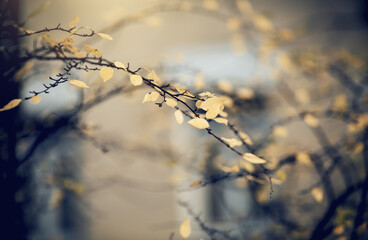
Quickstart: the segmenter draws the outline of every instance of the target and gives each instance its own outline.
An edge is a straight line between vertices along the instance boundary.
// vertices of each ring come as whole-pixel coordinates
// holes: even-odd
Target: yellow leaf
[[[197,94],[201,97],[205,97],[206,96],[210,97],[214,97],[214,94],[211,93],[207,91],[205,92],[201,92],[203,93]]]
[[[220,112],[219,116],[224,117],[222,118],[227,118],[228,117],[228,113],[224,111],[223,111],[221,112]]]
[[[115,61],[114,64],[116,67],[126,69],[126,66],[122,63],[118,61]]]
[[[242,142],[234,138],[229,139],[222,137],[221,136],[221,140],[227,143],[227,145],[228,143],[230,147],[233,147],[242,145]]]
[[[181,237],[185,239],[189,237],[191,234],[191,228],[190,224],[189,219],[187,219],[183,221],[180,225],[180,233]]]
[[[69,24],[70,29],[71,28],[75,28],[77,24],[78,24],[80,20],[78,16],[76,15]]]
[[[265,16],[258,14],[253,14],[253,23],[256,28],[261,31],[268,32],[272,31],[274,29],[273,25],[270,20],[265,17]]]
[[[99,58],[103,57],[102,56],[102,55],[101,51],[96,48],[93,47],[89,45],[85,44],[84,46],[84,50],[88,53],[90,53],[94,55]]]
[[[40,38],[45,41],[45,42],[51,46],[53,46],[57,45],[57,43],[51,36],[47,35],[41,35]]]
[[[147,93],[144,98],[142,103],[149,102],[153,102],[157,100],[160,95],[158,92],[149,92],[151,93]]]
[[[147,78],[151,80],[154,80],[152,81],[156,84],[160,83],[160,79],[159,77],[154,70],[153,70],[148,73],[150,74],[147,74]]]
[[[243,141],[249,145],[253,145],[253,143],[249,136],[245,133],[241,131],[239,131],[239,136]]]
[[[32,34],[36,32],[35,31],[28,29],[27,29],[16,24],[13,24],[14,27],[23,32],[28,34]]]
[[[71,37],[67,37],[63,39],[60,41],[60,44],[67,45],[72,45],[74,43],[74,39]]]
[[[337,226],[333,229],[333,233],[334,235],[338,235],[342,234],[345,230],[345,229],[344,225],[341,225]]]
[[[178,124],[182,124],[184,119],[183,112],[182,114],[181,110],[176,110],[175,113],[175,118]]]
[[[357,233],[360,235],[361,233],[362,235],[365,230],[366,232],[367,227],[367,221],[366,221],[360,225],[357,229]]]
[[[219,6],[216,0],[204,0],[203,5],[205,6],[203,7],[209,10],[218,10]]]
[[[237,97],[241,99],[252,99],[254,96],[254,91],[252,89],[246,88],[240,88],[242,89],[238,89],[236,92]]]
[[[63,192],[59,189],[53,189],[51,193],[50,199],[49,202],[49,206],[51,209],[55,209],[60,206],[60,203],[63,198]]]
[[[22,99],[14,99],[12,100],[2,108],[1,107],[0,111],[4,111],[9,110],[18,106],[22,101]]]
[[[41,95],[34,95],[34,96],[30,98],[30,102],[35,104],[39,102],[40,102],[41,98],[42,98]]]
[[[223,125],[228,125],[228,120],[224,118],[218,117],[213,120],[216,121],[218,123],[225,124]]]
[[[166,98],[165,101],[166,104],[170,107],[174,108],[177,104],[177,102],[173,99]]]
[[[319,203],[321,203],[323,201],[324,193],[323,195],[323,190],[321,188],[317,187],[316,187],[311,190],[311,194],[315,200]]]
[[[240,167],[237,165],[235,165],[231,167],[223,166],[219,166],[220,169],[225,172],[229,172],[236,173],[240,171]]]
[[[288,132],[286,128],[282,126],[275,126],[273,130],[273,134],[278,137],[284,138],[288,136]]]
[[[201,104],[200,108],[206,111],[206,118],[211,119],[212,119],[216,118],[219,113],[224,110],[224,104],[225,100],[224,98],[216,97],[211,97],[206,100]]]
[[[308,113],[308,115],[307,113],[304,117],[304,122],[309,126],[315,128],[319,126],[319,120],[314,116]]]
[[[98,36],[104,39],[109,40],[113,40],[113,39],[110,35],[103,33],[96,33]]]
[[[276,172],[276,176],[280,179],[278,180],[285,181],[287,177],[287,174],[283,171],[280,170]]]
[[[202,183],[202,181],[200,180],[196,180],[194,181],[190,184],[191,189],[192,188],[194,188],[201,185]]]
[[[78,87],[83,88],[89,88],[89,86],[85,83],[83,81],[77,80],[68,80],[69,83]]]
[[[130,76],[130,83],[131,81],[132,85],[137,86],[141,85],[143,81],[142,77],[140,75],[132,74]]]
[[[283,69],[284,71],[289,72],[293,70],[294,66],[294,65],[292,61],[288,55],[284,53],[280,53],[278,57],[277,56],[277,60],[279,64]]]
[[[249,172],[252,173],[256,170],[255,169],[254,165],[247,161],[246,161],[242,158],[239,162],[239,164],[240,168],[244,169]]]
[[[305,104],[310,102],[310,96],[309,92],[305,89],[299,89],[295,90],[295,96],[297,101],[303,104]]]
[[[86,55],[82,53],[81,50],[76,48],[71,45],[65,45],[64,47],[76,56],[80,58],[84,58],[85,56]]]
[[[337,111],[346,111],[348,107],[348,105],[347,96],[345,94],[341,94],[337,96],[334,101],[333,108],[334,109]]]
[[[357,143],[354,148],[353,153],[353,154],[357,154],[361,153],[364,149],[364,145],[361,141],[360,143]]]
[[[196,100],[195,106],[199,109],[203,102],[202,100],[198,100],[197,102]]]
[[[219,83],[218,81],[218,85],[217,83],[219,89],[224,92],[227,93],[231,93],[233,89],[233,86],[227,81],[220,81]]]
[[[198,129],[205,129],[210,127],[208,122],[205,119],[201,118],[195,118],[190,120],[189,119],[188,124],[189,124],[194,127]]]
[[[296,160],[302,164],[306,165],[307,166],[312,166],[312,162],[308,153],[302,152],[300,152],[296,154]]]
[[[281,29],[279,33],[278,34],[281,40],[288,42],[293,41],[295,39],[295,35],[293,31],[290,29]]]
[[[240,19],[237,17],[231,17],[233,18],[229,18],[227,22],[227,28],[230,30],[239,30],[242,24],[241,19]]]
[[[197,73],[194,80],[194,85],[197,89],[201,90],[205,88],[204,74],[202,73]]]
[[[34,62],[32,61],[26,61],[28,62],[21,67],[23,68],[19,68],[21,69],[17,71],[14,77],[15,77],[15,80],[19,80],[28,73],[29,73],[32,68],[33,70],[34,64]]]
[[[253,8],[251,4],[248,0],[236,0],[236,4],[239,11],[244,15],[251,15],[253,12]]]
[[[246,153],[242,155],[243,159],[251,163],[256,164],[263,164],[267,162],[263,159],[251,153]]]
[[[104,82],[105,82],[112,78],[114,74],[114,72],[113,68],[109,67],[102,67],[99,73],[100,76]]]

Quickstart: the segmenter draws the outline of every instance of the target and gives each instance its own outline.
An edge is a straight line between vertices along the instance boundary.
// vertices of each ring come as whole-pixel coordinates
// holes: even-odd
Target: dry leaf
[[[263,164],[267,162],[263,159],[251,153],[246,153],[242,155],[243,159],[251,163],[256,164]]]
[[[159,84],[160,83],[160,79],[159,77],[154,70],[152,71],[150,71],[148,75],[147,73],[147,78],[151,80],[154,80],[152,81],[156,84]]]
[[[60,39],[60,44],[65,45],[70,45],[74,44],[74,39],[71,37],[67,37],[65,38],[61,40]]]
[[[63,198],[63,192],[59,189],[53,189],[51,193],[50,199],[49,202],[49,206],[51,209],[55,209],[60,206],[60,203]]]
[[[345,229],[344,225],[341,225],[337,226],[333,229],[333,233],[334,235],[338,235],[342,234],[345,230]]]
[[[282,126],[275,126],[273,130],[273,134],[278,137],[285,138],[288,136],[288,132],[286,128]]]
[[[194,181],[190,184],[191,189],[192,188],[194,188],[201,185],[202,183],[202,181],[200,180],[196,180]]]
[[[273,30],[274,29],[273,25],[270,20],[265,17],[265,16],[258,14],[253,14],[253,23],[256,28],[261,31],[265,32],[269,32]]]
[[[1,107],[0,111],[4,111],[9,110],[18,106],[22,101],[22,99],[14,99],[12,100],[2,108]]]
[[[348,107],[348,100],[346,95],[345,94],[341,94],[337,96],[334,101],[333,108],[334,110],[339,111],[346,111]]]
[[[296,160],[302,164],[306,165],[307,166],[312,166],[312,162],[310,157],[308,153],[302,152],[300,152],[296,154]]]
[[[34,95],[34,96],[30,98],[30,102],[34,104],[38,104],[36,103],[40,102],[41,98],[42,98],[41,95]]]
[[[219,81],[217,85],[220,90],[224,92],[230,94],[233,90],[233,86],[229,83],[231,82],[225,81]]]
[[[316,187],[311,190],[311,194],[315,200],[319,203],[321,203],[323,200],[323,190],[321,188],[317,187]]]
[[[112,78],[114,74],[114,72],[113,68],[109,67],[102,67],[99,73],[100,76],[104,82],[105,82]]]
[[[295,90],[295,96],[296,100],[300,103],[305,104],[310,102],[310,95],[308,91],[307,90],[302,88],[303,89],[299,89]]]
[[[43,40],[48,44],[53,47],[53,46],[57,45],[57,43],[51,36],[47,35],[42,35],[39,37]]]
[[[103,57],[102,56],[102,55],[101,51],[96,48],[93,47],[89,45],[85,44],[84,46],[84,50],[88,53],[90,53],[94,55],[99,58]]]
[[[181,110],[176,110],[174,114],[175,114],[175,118],[178,124],[182,124],[184,119],[184,118],[183,114]]]
[[[205,92],[201,92],[203,93],[197,94],[201,97],[205,97],[206,96],[210,97],[214,97],[214,94],[211,93],[207,91]]]
[[[239,11],[244,15],[251,15],[253,12],[253,8],[250,2],[246,0],[236,0],[236,4]]]
[[[247,100],[248,99],[252,99],[254,96],[254,91],[252,89],[246,88],[241,88],[236,91],[236,94],[238,98]]]
[[[227,145],[228,143],[230,147],[233,147],[242,145],[242,142],[234,138],[229,139],[222,137],[221,136],[221,140],[227,143]]]
[[[109,40],[113,40],[113,39],[110,35],[103,33],[96,33],[98,36],[104,39]]]
[[[205,129],[210,127],[208,122],[205,119],[201,118],[195,118],[190,120],[189,119],[188,124],[189,124],[194,127],[198,129]]]
[[[219,118],[215,118],[214,121],[216,121],[216,122],[221,124],[228,125],[228,120],[224,118],[218,117]]]
[[[69,83],[78,87],[83,88],[89,88],[89,86],[85,83],[83,81],[77,80],[68,80]]]
[[[223,111],[219,113],[219,117],[220,116],[223,118],[227,118],[228,117],[228,113],[224,111]]]
[[[209,10],[218,10],[219,6],[217,0],[204,0],[203,4],[204,8],[208,9]]]
[[[216,118],[219,113],[224,110],[224,104],[225,100],[224,98],[216,97],[211,97],[206,100],[201,104],[200,108],[206,111],[206,118],[208,119],[212,119]]]
[[[77,24],[78,24],[80,20],[78,16],[76,15],[69,24],[70,29],[71,28],[75,28]]]
[[[132,85],[137,86],[141,85],[143,81],[142,77],[140,75],[132,74],[130,76],[130,83],[131,81]]]
[[[231,17],[233,18],[229,18],[227,22],[227,28],[230,30],[239,30],[242,24],[241,19],[237,17]]]
[[[160,95],[158,92],[151,92],[149,93],[148,93],[145,95],[142,103],[149,102],[153,102],[157,100]]]
[[[314,116],[308,113],[308,114],[305,115],[304,118],[303,117],[305,123],[309,126],[315,128],[319,126],[319,120]]]
[[[167,98],[166,97],[165,102],[169,107],[170,107],[174,108],[177,104],[176,100]]]
[[[245,133],[241,131],[239,131],[239,136],[243,141],[249,145],[253,145],[253,143],[250,137]]]
[[[191,234],[191,228],[190,224],[189,219],[187,219],[183,221],[180,225],[180,233],[181,237],[185,239],[189,237]]]
[[[115,61],[114,64],[116,67],[126,69],[126,66],[122,63],[118,61]]]
[[[194,79],[194,86],[199,90],[201,90],[205,88],[204,74],[200,72],[201,73],[197,73]]]
[[[251,173],[252,173],[256,170],[255,169],[254,165],[249,162],[244,160],[245,159],[241,159],[239,162],[239,167],[246,170],[247,171]]]

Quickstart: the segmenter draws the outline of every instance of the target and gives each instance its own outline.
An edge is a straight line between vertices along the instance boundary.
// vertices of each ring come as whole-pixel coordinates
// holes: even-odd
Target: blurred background
[[[109,34],[114,39],[110,41],[97,37],[75,38],[75,45],[82,49],[84,44],[98,48],[106,59],[120,61],[134,69],[145,68],[156,72],[163,83],[177,84],[195,95],[205,91],[228,98],[222,117],[227,118],[234,128],[245,133],[243,146],[235,147],[242,152],[253,152],[267,160],[268,176],[263,168],[243,161],[205,131],[200,131],[185,123],[177,124],[173,108],[142,102],[145,95],[152,90],[145,86],[133,87],[125,73],[116,72],[112,79],[104,84],[96,71],[74,71],[71,78],[85,81],[91,88],[83,91],[65,83],[53,89],[36,105],[29,102],[22,103],[18,110],[15,159],[25,159],[16,166],[16,175],[22,177],[12,198],[20,208],[17,221],[23,222],[19,239],[180,239],[180,224],[189,217],[192,229],[190,239],[350,239],[355,233],[362,239],[367,236],[367,208],[361,206],[367,203],[363,186],[367,177],[364,153],[367,149],[367,57],[368,23],[367,2],[363,0],[306,1],[284,0],[267,1],[229,0],[138,0],[73,1],[69,0],[18,0],[17,20],[26,29],[35,31],[60,25],[68,29],[70,21],[77,15],[80,20],[77,26],[87,26],[98,32]],[[17,93],[20,98],[29,97],[29,91],[38,90],[65,67],[62,62],[32,60],[18,66]],[[232,138],[234,134],[227,126],[211,121],[211,128],[221,137]],[[19,48],[33,49],[38,38],[34,35],[18,40]],[[8,141],[6,119],[12,116],[2,115],[1,141]],[[1,91],[3,107],[11,98],[3,84]],[[332,207],[334,213],[319,230],[324,214]],[[66,32],[49,32],[53,39],[59,41],[66,36]],[[347,201],[333,202],[350,189]],[[8,159],[4,143],[2,150],[2,160]],[[254,172],[255,177],[242,175],[242,171]],[[10,43],[2,40],[2,53]],[[139,73],[146,75],[147,71],[143,69]]]

